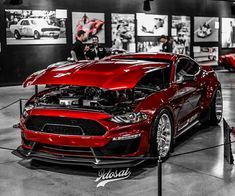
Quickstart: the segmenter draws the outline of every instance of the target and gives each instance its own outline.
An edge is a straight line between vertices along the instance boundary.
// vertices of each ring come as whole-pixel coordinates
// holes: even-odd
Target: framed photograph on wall
[[[219,18],[217,17],[194,17],[194,42],[218,42],[219,30]]]
[[[217,66],[218,64],[219,48],[217,47],[206,47],[194,46],[193,49],[194,54],[194,58],[200,65]]]
[[[137,16],[137,35],[140,36],[155,36],[168,35],[168,16],[166,15],[157,15],[141,13],[137,13],[136,18]]]
[[[28,10],[10,9],[5,10],[6,28],[6,39],[7,45],[24,45],[47,44],[67,44],[66,34],[66,30],[67,10],[57,10],[61,13],[63,12],[64,14],[59,14],[55,11],[45,10]]]
[[[86,33],[86,43],[91,43],[91,40],[92,36],[98,36],[99,40],[99,43],[105,43],[105,14],[103,13],[98,13],[80,12],[72,12],[72,20],[73,38],[73,42],[75,42],[76,33],[80,30],[84,30]]]
[[[137,45],[137,52],[147,52],[151,53],[152,52],[160,52],[162,50],[162,46],[159,42],[155,41],[145,41],[141,42],[138,42]]]
[[[222,31],[221,29],[222,34],[221,36],[222,48],[235,48],[235,18],[222,18]]]
[[[135,36],[135,15],[133,14],[124,14],[112,13],[111,18],[112,16],[112,48],[115,49],[126,50],[124,51],[134,52],[136,51]]]
[[[157,37],[137,37],[137,52],[150,52],[148,53],[154,52],[158,52],[162,51],[162,43],[160,41],[160,36],[155,36]]]
[[[171,33],[172,36],[174,41],[173,46],[173,53],[180,54],[190,55],[191,34],[191,29],[190,25],[191,25],[190,17],[188,16],[172,16],[172,20]]]

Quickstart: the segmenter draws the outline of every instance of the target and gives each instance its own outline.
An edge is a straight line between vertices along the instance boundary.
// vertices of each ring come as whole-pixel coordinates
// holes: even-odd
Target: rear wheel
[[[59,37],[59,35],[54,35],[53,37],[54,39],[58,39]]]
[[[41,37],[39,32],[37,31],[35,31],[34,34],[34,39],[40,39],[40,37]]]
[[[221,121],[223,112],[223,101],[221,89],[217,89],[217,91],[215,93],[214,98],[212,102],[211,108],[210,121],[212,125],[219,125],[217,124]]]
[[[231,67],[229,67],[228,70],[229,72],[233,72],[235,70]]]
[[[151,145],[150,152],[151,156],[157,157],[159,156],[159,152],[161,152],[160,156],[164,159],[166,159],[171,151],[173,147],[173,121],[171,115],[169,111],[165,109],[163,109],[159,114],[155,120],[152,130],[151,141]]]
[[[14,36],[16,39],[21,39],[21,37],[20,33],[16,30],[15,29]]]

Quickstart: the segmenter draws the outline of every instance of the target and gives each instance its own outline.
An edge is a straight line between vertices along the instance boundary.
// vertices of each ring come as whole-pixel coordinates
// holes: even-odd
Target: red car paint
[[[32,149],[32,144],[28,145],[23,141],[32,141],[41,144],[45,144],[53,146],[58,146],[90,148],[104,148],[111,142],[113,138],[129,135],[133,135],[141,133],[140,143],[136,151],[128,154],[109,155],[103,154],[104,157],[111,157],[115,156],[122,157],[132,157],[145,156],[149,153],[150,145],[151,130],[154,120],[163,108],[169,110],[173,118],[174,136],[175,138],[181,134],[183,130],[178,131],[188,123],[192,122],[200,117],[202,113],[210,107],[215,91],[221,86],[213,69],[207,66],[201,68],[196,76],[194,81],[178,84],[175,80],[175,73],[177,61],[182,58],[191,59],[190,57],[165,53],[151,54],[140,53],[136,54],[125,54],[108,57],[100,61],[83,61],[76,63],[72,63],[53,65],[40,72],[33,74],[25,80],[24,86],[45,84],[60,85],[90,86],[113,90],[132,89],[149,70],[167,67],[165,61],[171,64],[170,82],[169,87],[151,94],[137,104],[132,110],[138,112],[144,112],[148,116],[147,120],[134,124],[120,124],[110,121],[112,115],[101,111],[79,110],[70,109],[46,108],[41,107],[30,110],[27,117],[22,116],[20,124],[22,137],[22,144],[21,148],[28,150]],[[32,131],[27,129],[25,125],[28,119],[33,116],[39,116],[81,119],[91,119],[101,125],[106,129],[106,133],[101,136],[77,136],[54,134]],[[61,151],[59,154],[56,150],[41,147],[38,151],[45,154],[61,156]],[[71,156],[80,157],[80,153],[68,151],[62,154],[63,157],[69,154]],[[85,156],[94,157],[89,152]],[[38,95],[46,94],[47,90]],[[29,101],[36,100],[33,96]],[[161,63],[153,62],[156,61],[164,61]]]
[[[87,86],[93,86],[102,88],[115,90],[122,89],[133,88],[140,79],[144,75],[146,71],[153,69],[157,67],[164,67],[164,64],[158,64],[151,62],[136,61],[134,62],[129,60],[123,61],[114,60],[112,61],[102,61],[98,62],[94,61],[90,62],[76,63],[68,65],[67,64],[57,67],[50,69],[45,70],[39,74],[35,74],[27,79],[26,80],[23,85],[25,87],[29,85],[48,84],[74,85]],[[132,78],[132,80],[129,79]]]
[[[223,66],[230,71],[231,71],[235,70],[235,53],[228,53],[230,54],[221,55],[219,58],[219,65]]]
[[[235,128],[233,126],[231,131],[233,135],[234,137],[235,135]]]

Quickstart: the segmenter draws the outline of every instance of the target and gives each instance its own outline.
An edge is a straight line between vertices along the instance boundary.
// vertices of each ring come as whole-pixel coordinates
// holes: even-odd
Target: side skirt
[[[184,128],[183,128],[179,134],[177,134],[175,138],[177,138],[181,135],[183,134],[190,129],[199,123],[201,122],[198,120],[197,120],[193,122]]]

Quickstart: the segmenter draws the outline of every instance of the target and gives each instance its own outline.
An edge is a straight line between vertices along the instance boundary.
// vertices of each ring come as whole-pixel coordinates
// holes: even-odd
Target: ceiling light
[[[151,9],[150,4],[150,0],[145,0],[144,3],[144,5],[143,10],[146,11],[150,11]]]

